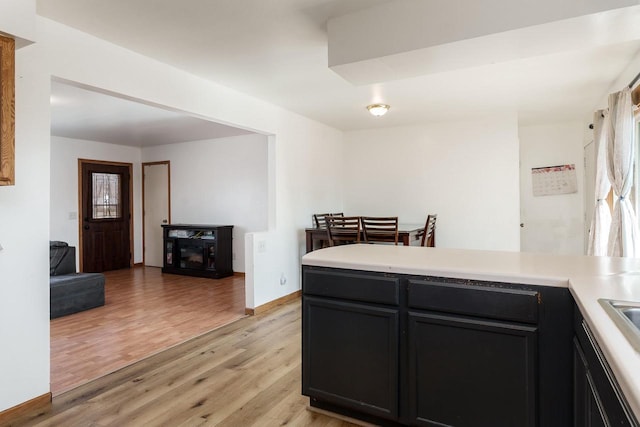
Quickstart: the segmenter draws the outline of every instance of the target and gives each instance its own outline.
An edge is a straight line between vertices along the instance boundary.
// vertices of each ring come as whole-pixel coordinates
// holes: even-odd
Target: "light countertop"
[[[511,252],[359,244],[340,246],[310,252],[302,258],[302,265],[317,266],[392,273],[422,275],[562,287],[569,289],[595,336],[635,416],[640,420],[640,354],[632,346],[598,302],[600,298],[640,302],[640,259],[558,255]]]

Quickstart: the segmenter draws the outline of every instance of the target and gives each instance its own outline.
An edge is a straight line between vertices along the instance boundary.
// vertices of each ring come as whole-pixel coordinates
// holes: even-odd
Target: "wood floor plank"
[[[133,364],[106,376],[54,397],[50,412],[36,416],[26,417],[14,426],[44,427],[49,426],[206,426],[313,426],[346,427],[354,424],[307,410],[308,399],[301,395],[301,305],[299,300],[252,317],[246,317]]]
[[[151,412],[157,415],[152,419],[145,419],[145,423],[153,424],[162,418],[168,425],[177,425],[190,419],[194,420],[200,418],[216,423],[229,413],[238,409],[248,400],[256,387],[262,388],[275,381],[274,377],[280,374],[280,369],[299,357],[296,346],[268,348],[264,342],[282,342],[284,338],[295,334],[300,329],[297,323],[290,323],[272,331],[267,341],[255,340],[255,345],[235,358],[222,365],[217,366],[205,375],[194,377],[191,384],[186,383],[174,389],[155,402],[157,409]],[[169,411],[176,415],[168,415]],[[301,340],[299,334],[296,340]],[[224,390],[223,394],[218,391]]]
[[[198,420],[205,419],[215,426],[233,414],[242,410],[243,406],[254,398],[257,390],[269,389],[280,378],[290,371],[291,361],[299,359],[299,355],[294,348],[288,348],[286,352],[279,350],[265,353],[263,357],[254,359],[257,367],[253,368],[240,368],[232,371],[233,379],[225,388],[225,395],[215,399],[208,397],[217,390],[214,383],[212,387],[205,383],[200,390],[192,389],[190,394],[196,402],[189,409],[189,418],[183,419],[184,413],[168,418],[169,424],[177,425],[181,424],[188,425]],[[211,377],[212,381],[215,381],[215,377]]]
[[[105,306],[51,320],[50,326],[51,344],[51,389],[54,396],[180,343],[244,316],[245,307],[244,276],[233,276],[217,280],[167,274],[162,274],[161,269],[152,267],[137,267],[105,273]]]
[[[305,403],[303,399],[300,399],[299,380],[299,372],[302,366],[298,363],[288,369],[274,382],[260,393],[255,395],[238,409],[222,420],[217,424],[220,426],[251,426],[256,422],[254,414],[259,413],[264,413],[263,419],[259,420],[258,423],[263,423],[266,419],[273,423],[289,424],[290,411],[296,412],[300,410],[304,409]],[[291,402],[290,395],[293,390],[296,398]],[[281,407],[284,403],[284,412]],[[284,396],[288,397],[283,399]]]

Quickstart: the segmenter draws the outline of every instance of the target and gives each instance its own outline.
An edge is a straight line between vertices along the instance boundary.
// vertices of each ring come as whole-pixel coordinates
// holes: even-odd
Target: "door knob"
[[[85,230],[89,230],[91,228],[87,225],[84,225],[83,229]]]
[[[168,222],[168,220],[167,219],[163,219],[162,222],[163,224],[167,224]]]

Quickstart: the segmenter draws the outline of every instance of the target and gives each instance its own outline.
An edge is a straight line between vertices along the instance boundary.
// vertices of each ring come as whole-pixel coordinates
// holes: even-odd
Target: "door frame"
[[[128,219],[129,225],[129,250],[132,255],[129,259],[129,267],[133,267],[134,239],[133,219],[134,215],[133,192],[133,163],[85,159],[79,158],[78,161],[78,220],[79,240],[78,244],[79,264],[79,271],[83,272],[83,233],[84,235],[82,214],[83,202],[83,198],[82,191],[84,182],[83,181],[83,177],[82,168],[85,163],[89,163],[127,167],[129,174],[129,203],[131,214]]]
[[[149,166],[167,164],[167,195],[168,201],[167,210],[168,208],[167,216],[168,224],[171,224],[171,175],[170,160],[165,161],[147,162],[141,164],[142,197],[142,265],[145,265],[145,246],[146,242],[145,229],[145,182],[145,178],[144,167]]]

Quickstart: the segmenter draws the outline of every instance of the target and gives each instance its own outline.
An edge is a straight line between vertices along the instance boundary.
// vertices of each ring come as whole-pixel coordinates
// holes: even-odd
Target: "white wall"
[[[171,215],[172,223],[181,223],[234,225],[233,236],[234,271],[245,272],[245,232],[266,231],[268,227],[268,147],[267,136],[254,134],[227,138],[150,147],[144,148],[142,152],[143,162],[148,162],[169,160],[171,181]]]
[[[323,125],[304,119],[280,115],[276,121],[277,130],[269,143],[269,183],[271,203],[270,212],[275,218],[275,228],[270,222],[269,233],[249,233],[246,238],[254,243],[246,245],[253,253],[246,258],[254,270],[251,274],[247,271],[247,289],[253,289],[253,296],[247,295],[247,308],[255,308],[280,296],[287,295],[300,289],[301,272],[300,261],[305,252],[304,228],[311,226],[313,214],[328,209],[341,209],[343,197],[342,186],[342,163],[336,159],[342,159],[342,133]],[[261,250],[255,241],[264,242]],[[254,281],[252,286],[249,279]]]
[[[300,288],[300,258],[304,250],[304,226],[309,226],[311,216],[318,208],[320,198],[324,207],[340,207],[342,199],[340,189],[341,167],[331,160],[341,152],[342,133],[338,131],[263,101],[216,84],[44,18],[37,19],[46,37],[41,38],[50,60],[50,73],[59,78],[221,122],[270,136],[269,153],[269,228],[267,250],[256,256],[269,258],[269,272],[258,271],[248,277],[254,277],[255,304],[262,304],[285,295]],[[279,285],[282,272],[289,278],[285,286]]]
[[[334,153],[341,153],[342,133],[336,130],[247,95],[237,92],[46,19],[34,15],[36,33],[35,44],[23,48],[17,53],[16,136],[16,186],[0,188],[0,243],[4,248],[0,253],[1,284],[0,289],[0,380],[12,387],[0,387],[0,411],[49,392],[49,307],[48,254],[50,199],[50,123],[49,98],[51,76],[120,94],[269,135],[268,210],[270,231],[266,234],[266,251],[256,254],[259,261],[252,268],[251,298],[257,306],[300,289],[300,257],[304,247],[302,227],[310,224],[311,214],[321,206],[340,207],[342,198],[339,188],[340,166],[329,163]],[[16,19],[23,21],[21,1],[35,11],[35,0],[9,0],[17,7],[16,12],[10,7],[7,15],[0,15],[0,31],[4,31]],[[286,285],[280,285],[281,273],[287,276]],[[66,216],[75,207],[64,208]]]
[[[50,78],[41,70],[46,69],[44,51],[37,45],[31,45],[16,51],[16,93],[15,186],[0,187],[0,244],[3,248],[0,252],[0,393],[0,411],[49,392],[49,272],[48,263],[49,217],[49,104]],[[0,15],[0,30],[3,30],[3,21],[6,16]]]
[[[35,39],[35,22],[36,0],[0,0],[0,33],[4,33],[12,36],[16,41],[16,45],[19,47],[29,44]]]
[[[534,126],[524,126],[520,128],[521,198],[522,221],[524,225],[521,241],[521,250],[529,252],[543,252],[561,254],[575,254],[579,255],[584,253],[584,174],[583,153],[584,123],[578,122],[559,123]],[[534,197],[532,190],[531,168],[575,163],[578,187],[578,193],[558,195]]]
[[[505,250],[519,251],[519,207],[517,118],[515,114],[503,115],[454,123],[442,123],[420,126],[358,131],[345,133],[345,185],[344,206],[346,215],[387,215],[398,216],[401,223],[424,223],[429,212],[438,214],[436,247]]]
[[[230,224],[234,224],[234,271],[244,272],[244,233],[267,230],[267,137],[255,134],[246,136],[142,148],[58,137],[51,137],[51,191],[50,218],[51,240],[63,240],[74,246],[79,247],[78,222],[78,159],[84,159],[133,163],[134,262],[139,263],[143,260],[142,234],[141,162],[171,160],[172,222]]]
[[[132,163],[133,208],[134,263],[142,262],[142,223],[141,174],[141,148],[90,141],[51,136],[51,173],[50,234],[51,240],[59,240],[67,242],[72,246],[79,247],[79,235],[78,222],[82,218],[78,203],[78,159]],[[75,219],[70,219],[70,215],[75,215]],[[75,254],[79,259],[79,250]]]

